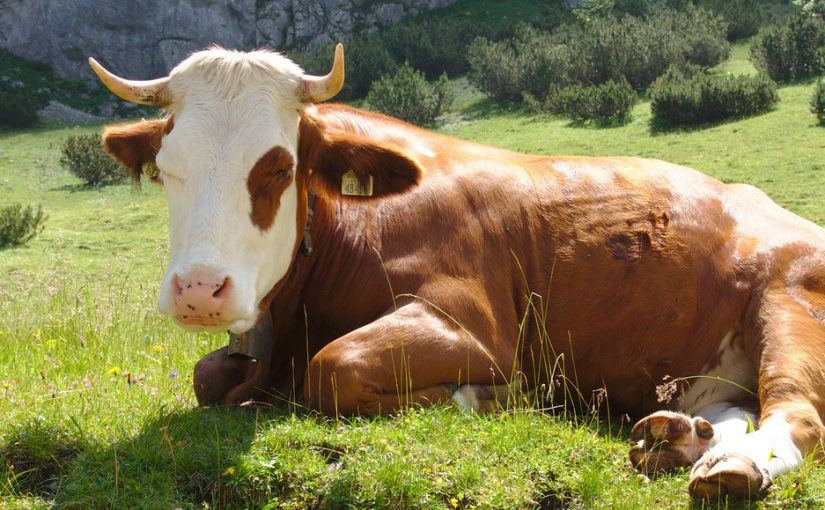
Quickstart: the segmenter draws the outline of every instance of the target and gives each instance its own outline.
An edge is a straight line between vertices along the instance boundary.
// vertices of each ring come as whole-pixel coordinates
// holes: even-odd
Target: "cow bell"
[[[259,361],[270,362],[273,350],[273,326],[271,314],[269,310],[263,317],[252,329],[240,334],[229,333],[229,343],[227,353],[231,358]]]

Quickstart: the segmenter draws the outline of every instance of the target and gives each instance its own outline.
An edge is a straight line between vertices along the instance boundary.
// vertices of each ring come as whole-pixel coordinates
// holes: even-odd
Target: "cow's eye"
[[[282,181],[288,179],[291,175],[291,168],[286,168],[284,169],[279,169],[274,172],[273,177],[276,181]]]

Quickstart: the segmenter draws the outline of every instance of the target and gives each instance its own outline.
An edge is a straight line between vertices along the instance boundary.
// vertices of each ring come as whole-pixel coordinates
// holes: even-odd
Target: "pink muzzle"
[[[216,326],[227,322],[227,318],[223,312],[232,288],[232,281],[230,277],[210,275],[205,271],[194,271],[189,274],[181,276],[174,274],[171,280],[172,291],[174,296],[174,309],[175,317],[181,324],[211,326]]]

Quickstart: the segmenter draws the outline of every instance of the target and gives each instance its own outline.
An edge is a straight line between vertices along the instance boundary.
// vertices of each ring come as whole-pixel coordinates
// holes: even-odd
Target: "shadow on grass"
[[[523,105],[516,103],[506,103],[498,102],[488,97],[485,97],[472,103],[460,111],[465,120],[469,121],[501,116],[525,116],[531,113]]]
[[[748,115],[739,115],[713,121],[704,122],[693,124],[674,124],[668,123],[658,120],[654,117],[649,121],[649,128],[651,136],[674,134],[684,134],[697,132],[712,128],[734,123],[768,114],[776,109],[774,109]]]
[[[169,508],[191,503],[206,505],[211,508],[231,507],[247,498],[242,485],[234,483],[232,476],[234,467],[253,443],[260,422],[275,423],[293,416],[286,410],[256,409],[196,408],[182,411],[161,411],[155,419],[145,424],[137,435],[130,438],[111,440],[86,438],[71,430],[60,430],[34,422],[11,432],[0,445],[0,459],[5,467],[5,480],[0,479],[0,492],[9,495],[28,495],[53,499],[59,507],[82,508]]]
[[[140,195],[143,191],[143,187],[140,183],[132,182],[128,177],[124,177],[123,181],[109,182],[102,184],[77,183],[71,184],[66,184],[48,189],[51,192],[61,192],[74,193],[96,191],[102,191],[108,188],[126,185],[130,185],[132,193]]]

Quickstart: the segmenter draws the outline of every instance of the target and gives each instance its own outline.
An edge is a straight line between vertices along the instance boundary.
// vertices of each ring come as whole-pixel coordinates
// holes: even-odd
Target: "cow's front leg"
[[[809,277],[800,271],[801,282],[789,292],[784,289],[776,289],[767,293],[760,307],[758,327],[761,349],[759,376],[760,419],[758,429],[744,436],[721,440],[696,463],[691,474],[690,490],[695,496],[710,499],[732,496],[748,498],[762,496],[778,475],[798,468],[806,456],[822,451],[825,429],[823,418],[825,407],[825,329],[822,322],[825,300],[824,277]]]
[[[702,408],[695,416],[669,411],[661,411],[654,413],[639,421],[632,430],[631,438],[636,444],[630,451],[630,459],[636,469],[647,474],[669,471],[682,467],[690,467],[723,438],[728,440],[745,435],[757,419],[750,409],[735,406],[725,401]]]
[[[731,496],[751,499],[764,496],[776,476],[799,467],[803,460],[802,450],[796,445],[795,434],[800,440],[804,430],[816,430],[822,427],[812,408],[802,405],[792,404],[784,409],[763,417],[758,430],[730,441],[721,441],[704,455],[695,465],[691,473],[689,489],[693,495],[705,499],[716,499]]]
[[[713,425],[702,417],[690,417],[680,413],[668,411],[659,411],[639,421],[633,428],[630,438],[637,444],[629,452],[631,463],[640,471],[649,474],[673,470],[677,468],[690,466],[706,452],[714,435]]]
[[[354,414],[371,415],[392,413],[407,405],[424,405],[454,401],[483,410],[493,407],[489,401],[499,394],[489,388],[506,387],[513,356],[496,356],[483,347],[466,329],[450,318],[420,302],[414,301],[330,343],[313,357],[304,380],[304,397],[309,406],[329,414]]]
[[[199,360],[195,366],[193,376],[193,384],[196,397],[200,406],[223,404],[235,405],[254,397],[261,392],[264,387],[258,373],[269,364],[255,363],[247,360],[230,357],[227,353],[227,346],[209,353]]]

